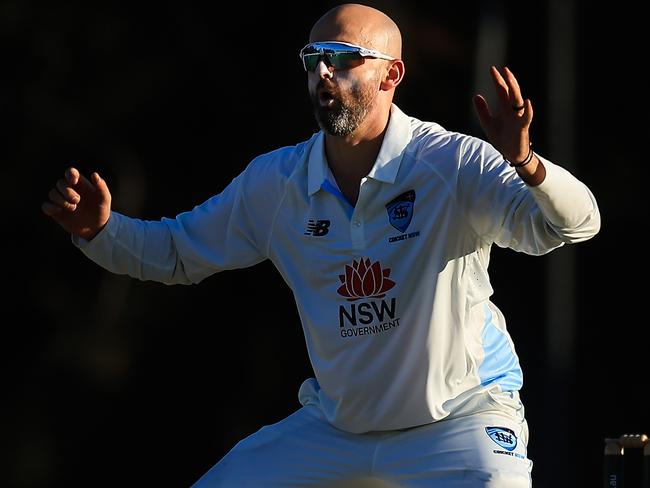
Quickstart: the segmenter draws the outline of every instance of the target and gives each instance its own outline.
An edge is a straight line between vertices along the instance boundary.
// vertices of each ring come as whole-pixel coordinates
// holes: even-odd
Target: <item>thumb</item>
[[[523,114],[525,125],[527,128],[531,125],[533,117],[533,112],[532,103],[530,99],[526,99],[524,102],[525,108],[524,114]]]
[[[100,176],[96,171],[91,174],[91,182],[100,195],[105,199],[110,199],[110,192],[107,183]]]
[[[480,122],[483,128],[485,128],[489,122],[492,116],[490,112],[489,107],[487,102],[483,96],[479,94],[474,96],[473,99],[475,109]]]

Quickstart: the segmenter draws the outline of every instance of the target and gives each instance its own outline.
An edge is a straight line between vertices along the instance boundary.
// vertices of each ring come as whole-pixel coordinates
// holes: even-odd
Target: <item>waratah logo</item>
[[[395,282],[389,279],[391,269],[387,268],[382,269],[378,261],[371,263],[369,258],[362,258],[358,261],[354,260],[352,266],[345,264],[345,275],[338,275],[342,285],[338,288],[337,292],[349,301],[354,301],[363,298],[383,298],[386,292],[395,286]]]

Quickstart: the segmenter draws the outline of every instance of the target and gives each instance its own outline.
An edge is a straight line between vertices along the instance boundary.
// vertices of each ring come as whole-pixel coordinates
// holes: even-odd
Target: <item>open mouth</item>
[[[321,106],[327,107],[333,105],[335,101],[335,99],[334,95],[330,92],[324,89],[318,91],[318,99]]]

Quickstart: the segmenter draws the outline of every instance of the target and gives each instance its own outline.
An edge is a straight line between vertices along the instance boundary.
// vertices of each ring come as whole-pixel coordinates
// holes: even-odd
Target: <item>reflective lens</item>
[[[396,58],[383,53],[356,45],[341,41],[321,41],[308,44],[301,50],[299,55],[306,71],[314,71],[322,57],[326,65],[342,70],[349,69],[363,64],[366,57],[388,60],[395,60]]]
[[[301,55],[303,61],[304,67],[307,71],[314,71],[322,57],[326,65],[342,70],[349,69],[360,65],[364,62],[363,57],[359,51],[352,51],[348,50],[342,51],[326,49],[316,50],[312,48],[306,48]]]

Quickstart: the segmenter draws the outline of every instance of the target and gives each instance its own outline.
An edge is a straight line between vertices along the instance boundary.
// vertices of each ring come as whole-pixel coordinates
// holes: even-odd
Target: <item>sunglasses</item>
[[[337,41],[325,41],[311,43],[302,48],[299,55],[302,61],[304,69],[310,72],[315,70],[322,57],[326,65],[336,69],[345,70],[350,69],[363,64],[366,57],[390,60],[397,59],[380,52],[368,49],[349,43]]]

